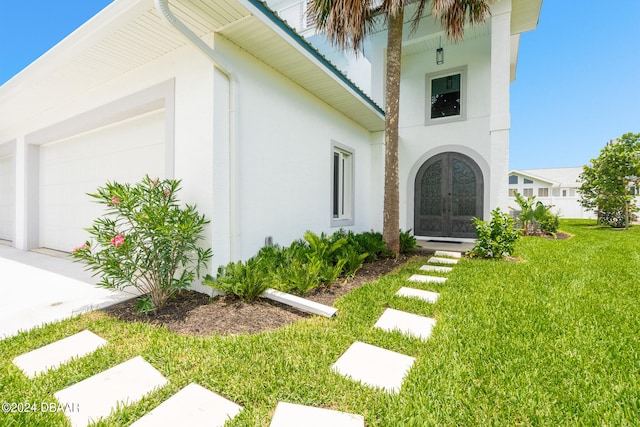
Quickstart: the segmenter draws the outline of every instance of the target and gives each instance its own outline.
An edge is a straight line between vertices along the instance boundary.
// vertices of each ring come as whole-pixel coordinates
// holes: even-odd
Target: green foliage
[[[200,276],[200,270],[212,256],[211,249],[201,249],[197,243],[201,240],[204,226],[210,222],[191,205],[181,207],[176,196],[180,184],[179,180],[153,180],[146,176],[141,182],[134,185],[109,182],[89,196],[106,207],[106,215],[95,220],[93,226],[87,229],[92,239],[73,251],[72,256],[77,260],[85,262],[88,269],[101,278],[99,285],[109,288],[120,289],[132,286],[145,295],[139,299],[138,311],[143,312],[161,308],[174,293],[189,286],[195,278]]]
[[[552,206],[548,206],[539,201],[535,202],[535,196],[530,196],[526,198],[516,191],[514,191],[515,199],[520,208],[518,215],[518,219],[523,235],[553,235],[557,232],[559,225],[559,217],[551,211]]]
[[[471,257],[494,258],[500,259],[512,255],[515,248],[515,244],[520,236],[520,230],[516,230],[513,218],[507,214],[502,212],[499,207],[491,212],[492,217],[489,223],[478,218],[473,218],[473,220],[478,238],[474,247],[470,252]]]
[[[583,172],[580,176],[581,184],[579,188],[580,196],[579,202],[583,207],[598,213],[599,222],[615,227],[621,227],[627,224],[638,209],[634,202],[635,196],[630,192],[629,185],[637,185],[640,178],[640,134],[627,133],[604,147],[597,158],[591,160],[590,165],[584,166]]]
[[[340,259],[344,261],[343,272],[344,276],[353,277],[355,274],[362,266],[369,254],[365,252],[366,253],[359,253],[355,246],[351,245],[345,245],[341,251],[340,255]]]
[[[400,244],[400,254],[407,254],[414,249],[418,247],[416,239],[411,233],[412,229],[410,229],[404,232],[401,229],[399,238]]]
[[[366,259],[367,262],[389,257],[393,256],[393,252],[388,249],[381,233],[372,231],[360,233],[361,234],[354,235],[353,239],[359,247],[360,253],[367,253],[368,255]]]
[[[234,294],[240,298],[247,301],[255,301],[266,289],[270,287],[272,278],[260,257],[254,257],[245,262],[232,262],[223,267],[219,267],[215,282],[209,275],[205,279],[204,284],[215,287],[220,290]]]
[[[359,234],[341,229],[328,237],[324,232],[319,235],[309,231],[305,232],[304,239],[294,241],[289,247],[272,246],[262,248],[258,254],[245,263],[231,263],[219,269],[216,279],[208,277],[205,284],[236,295],[246,300],[254,300],[268,287],[274,287],[286,292],[292,292],[305,295],[317,286],[328,286],[342,276],[353,277],[362,266],[364,262],[392,255],[387,248],[381,233],[371,231]],[[416,247],[416,241],[409,231],[400,233],[404,253]],[[263,280],[258,280],[257,274],[263,275]]]

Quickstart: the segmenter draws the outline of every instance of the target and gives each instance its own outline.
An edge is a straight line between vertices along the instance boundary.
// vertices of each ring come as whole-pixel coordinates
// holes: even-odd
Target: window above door
[[[426,113],[425,124],[430,125],[466,120],[466,67],[462,67],[445,71],[426,75]]]

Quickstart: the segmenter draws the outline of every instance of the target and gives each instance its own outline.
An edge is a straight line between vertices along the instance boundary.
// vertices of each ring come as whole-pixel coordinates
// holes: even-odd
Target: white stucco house
[[[356,231],[381,230],[384,170],[384,27],[370,38],[364,53],[366,63],[339,52],[332,53],[336,63],[343,60],[344,73],[274,12],[287,4],[270,6],[257,0],[117,0],[0,88],[0,239],[22,250],[44,247],[68,252],[86,239],[84,230],[101,211],[86,195],[109,180],[134,182],[147,175],[182,179],[181,199],[194,204],[212,220],[205,243],[213,247],[215,265],[253,256],[268,236],[285,245],[308,230],[331,232],[343,227]],[[471,216],[487,217],[493,207],[508,205],[509,85],[515,77],[520,33],[536,28],[542,0],[504,0],[493,2],[491,19],[481,27],[469,28],[462,44],[450,44],[433,18],[427,15],[415,33],[405,30],[401,101],[400,138],[401,228],[412,229],[418,237],[452,238],[473,236]],[[436,63],[436,51],[442,46],[445,62]]]
[[[595,219],[596,215],[582,207],[578,202],[580,195],[578,191],[580,184],[579,176],[583,172],[583,167],[569,167],[565,168],[552,168],[517,170],[509,170],[509,196],[510,206],[517,207],[514,195],[516,191],[526,197],[535,196],[537,201],[553,206],[552,211],[564,218],[586,218]]]

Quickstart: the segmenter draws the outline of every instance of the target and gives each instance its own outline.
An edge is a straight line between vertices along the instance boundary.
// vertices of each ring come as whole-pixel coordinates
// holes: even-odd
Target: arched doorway
[[[453,152],[445,152],[430,158],[419,168],[415,181],[414,226],[414,234],[422,236],[443,237],[476,238],[472,217],[482,218],[484,193],[483,188],[483,175],[477,163],[468,156]]]

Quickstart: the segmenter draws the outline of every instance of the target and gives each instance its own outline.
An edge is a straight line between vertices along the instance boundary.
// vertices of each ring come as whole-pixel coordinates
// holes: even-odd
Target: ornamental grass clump
[[[88,195],[107,208],[105,215],[95,220],[92,227],[87,229],[92,239],[72,251],[72,256],[77,260],[85,262],[88,269],[101,279],[98,285],[113,289],[121,289],[131,286],[141,292],[138,307],[138,312],[148,312],[163,307],[168,299],[178,291],[189,287],[193,280],[200,276],[200,271],[212,255],[211,249],[204,249],[198,246],[205,226],[210,221],[197,212],[194,205],[181,206],[176,196],[180,188],[180,180],[153,180],[147,176],[141,182],[134,185],[108,182],[104,187],[99,187],[96,193]]]

